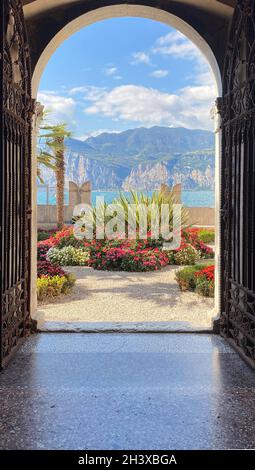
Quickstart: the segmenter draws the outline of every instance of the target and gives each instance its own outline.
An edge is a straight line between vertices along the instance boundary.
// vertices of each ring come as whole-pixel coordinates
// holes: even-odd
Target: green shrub
[[[44,276],[37,279],[37,296],[38,300],[43,301],[41,300],[51,299],[62,294],[67,294],[75,283],[75,276],[72,274],[68,274],[64,276]]]
[[[177,250],[174,255],[175,264],[180,265],[194,265],[201,257],[201,253],[192,246],[193,245],[187,244],[178,250]]]
[[[214,288],[215,280],[214,269],[214,265],[211,264],[207,265],[201,264],[197,264],[197,265],[186,267],[180,270],[176,274],[176,280],[181,290],[184,291],[188,290],[190,291],[194,291],[200,295],[207,297],[214,297]]]
[[[76,278],[74,274],[72,273],[68,273],[65,275],[66,281],[63,285],[62,292],[62,293],[66,294],[66,293],[70,292],[70,291],[75,283],[76,282]]]
[[[49,238],[50,236],[48,232],[40,231],[40,232],[38,231],[37,237],[38,241],[43,241]]]
[[[42,230],[44,229],[38,229],[37,234],[37,238],[38,242],[41,241],[47,240],[48,239],[54,235],[57,229],[48,229]]]
[[[201,277],[196,279],[196,287],[195,291],[200,295],[207,297],[214,297],[214,284],[210,281],[204,277]]]
[[[182,291],[189,290],[194,291],[196,288],[196,282],[195,273],[202,269],[205,266],[203,265],[196,264],[196,265],[186,267],[177,271],[175,277],[176,280],[179,286]]]
[[[83,241],[76,239],[72,234],[70,235],[65,237],[59,238],[57,245],[57,246],[59,249],[67,247],[71,247],[70,246],[78,249],[83,247]]]
[[[195,272],[196,282],[196,292],[201,295],[203,296],[210,297],[214,297],[215,274],[215,269],[214,265],[207,265],[202,269],[196,273]]]
[[[47,298],[52,298],[57,296],[61,294],[62,289],[66,279],[65,278],[64,276],[60,277],[61,276],[48,277],[50,276],[46,276],[37,279],[37,296],[38,300],[44,300]]]
[[[200,229],[198,233],[198,236],[201,241],[205,243],[214,243],[215,239],[215,234],[214,230],[204,229]]]
[[[48,251],[47,256],[48,260],[52,263],[61,266],[84,266],[88,265],[89,258],[89,254],[87,250],[80,248],[76,248],[72,246],[67,246],[60,249],[55,247],[52,248]]]

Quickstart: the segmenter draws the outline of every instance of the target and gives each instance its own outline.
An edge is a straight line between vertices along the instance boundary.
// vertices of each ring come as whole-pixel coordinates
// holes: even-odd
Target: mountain
[[[92,183],[92,188],[100,190],[119,189],[127,190],[132,189],[157,189],[163,183],[173,185],[182,181],[184,189],[214,189],[214,136],[213,132],[201,130],[193,130],[182,128],[172,128],[155,126],[151,128],[140,128],[128,130],[120,133],[103,133],[96,137],[91,137],[84,141],[70,138],[65,141],[66,179],[74,181],[80,184],[89,179]],[[54,184],[55,178],[53,173],[43,169],[42,174],[46,183]]]

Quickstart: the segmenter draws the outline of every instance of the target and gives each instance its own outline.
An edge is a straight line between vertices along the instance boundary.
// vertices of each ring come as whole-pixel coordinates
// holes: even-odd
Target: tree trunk
[[[58,229],[62,229],[64,224],[64,192],[65,172],[64,149],[64,137],[57,137],[56,141],[58,148],[56,152],[57,159],[56,160],[56,194],[57,216],[57,225]]]

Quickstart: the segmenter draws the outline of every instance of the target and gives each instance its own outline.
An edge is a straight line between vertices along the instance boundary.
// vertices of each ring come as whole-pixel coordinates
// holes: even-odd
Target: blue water
[[[182,192],[182,203],[187,207],[214,207],[214,191],[198,191],[186,190]],[[107,191],[103,192],[96,191],[92,191],[92,205],[95,205],[97,196],[103,196],[106,203],[110,203],[119,195],[118,191]],[[146,194],[151,195],[154,191],[147,191]],[[123,192],[127,197],[131,194],[128,192]]]
[[[54,187],[49,187],[45,186],[41,185],[43,186],[37,186],[37,204],[40,205],[44,205],[48,204],[51,205],[55,205],[56,203],[56,188]],[[65,189],[64,194],[64,204],[68,205],[69,200],[68,189]]]
[[[209,190],[205,191],[184,190],[182,193],[182,203],[187,207],[214,207],[214,191]],[[114,199],[118,197],[119,193],[118,191],[92,191],[92,205],[95,205],[97,195],[98,196],[103,196],[106,203],[111,203]],[[43,205],[47,203],[47,193],[45,187],[38,187],[37,196],[37,202],[39,205]],[[52,205],[56,204],[56,195],[55,188],[49,188],[48,193],[48,204]],[[68,190],[65,190],[65,204],[68,204]],[[153,191],[148,191],[147,194],[151,195]],[[124,192],[125,195],[130,195],[130,192]]]
[[[198,191],[186,190],[182,192],[182,203],[187,207],[214,207],[215,205],[215,192],[211,190],[205,191]]]

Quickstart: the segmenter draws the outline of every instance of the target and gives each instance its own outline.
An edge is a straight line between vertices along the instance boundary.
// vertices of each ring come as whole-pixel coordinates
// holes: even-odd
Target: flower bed
[[[199,234],[201,231],[201,229],[195,228],[191,228],[183,230],[182,234],[182,238],[188,243],[189,243],[201,253],[201,257],[207,259],[213,258],[214,256],[214,252],[212,248],[207,245],[200,239]]]
[[[191,243],[182,242],[179,248],[173,252],[172,253],[173,260],[173,264],[180,265],[194,265],[201,257],[201,252],[195,247],[190,244]]]
[[[199,271],[195,273],[196,283],[196,292],[203,296],[214,297],[215,274],[215,269],[213,265],[209,265],[211,266],[207,266]]]
[[[162,239],[156,240],[152,239],[148,231],[148,238],[144,240],[137,238],[133,240],[125,239],[120,235],[114,239],[92,240],[77,240],[74,235],[73,230],[73,225],[55,233],[48,239],[38,243],[38,259],[42,261],[48,260],[57,265],[63,266],[66,265],[89,265],[95,269],[108,270],[142,271],[157,270],[167,265],[193,265],[198,262],[201,258],[213,258],[213,250],[198,239],[197,229],[191,229],[183,230],[181,247],[174,251],[164,251]]]
[[[87,266],[89,259],[89,252],[83,248],[76,248],[73,246],[65,246],[62,248],[54,247],[50,248],[47,254],[47,259],[52,263],[56,265],[63,266]]]
[[[188,290],[190,291],[194,291],[203,296],[210,297],[214,297],[215,277],[215,269],[214,265],[206,265],[208,266],[200,265],[195,265],[193,266],[186,267],[180,270],[176,274],[176,279],[179,286],[182,291]]]
[[[51,263],[51,262],[45,259],[46,260],[38,260],[37,263],[37,277],[39,278],[46,275],[52,277],[58,275],[58,276],[62,276],[66,275],[66,272],[60,267]]]
[[[122,247],[109,247],[103,246],[99,249],[91,249],[89,265],[95,269],[106,270],[140,271],[147,271],[158,270],[169,264],[169,260],[166,254],[157,248],[132,249],[132,248],[126,246]]]
[[[73,231],[73,226],[68,226],[70,227],[65,227],[61,230],[59,231],[52,237],[53,239],[54,246],[57,246],[59,249],[68,246],[72,246],[78,248],[80,248],[84,246],[84,242],[75,238]]]
[[[75,277],[71,274],[66,274],[64,275],[53,275],[55,276],[47,275],[41,275],[37,280],[37,297],[39,301],[48,300],[60,295],[69,293],[71,289],[75,282]]]
[[[190,227],[185,230],[188,233],[195,235],[199,238],[199,240],[205,243],[213,243],[215,240],[215,232],[214,228],[208,228],[194,227]]]
[[[68,293],[71,289],[75,282],[75,276],[65,271],[59,266],[51,263],[50,261],[46,259],[47,252],[49,249],[49,247],[46,243],[46,248],[42,243],[38,249],[37,274],[37,297],[39,301],[48,300],[59,295]]]
[[[57,232],[57,228],[53,229],[38,229],[37,234],[37,238],[38,242],[41,241],[43,241],[47,239],[53,235]]]

